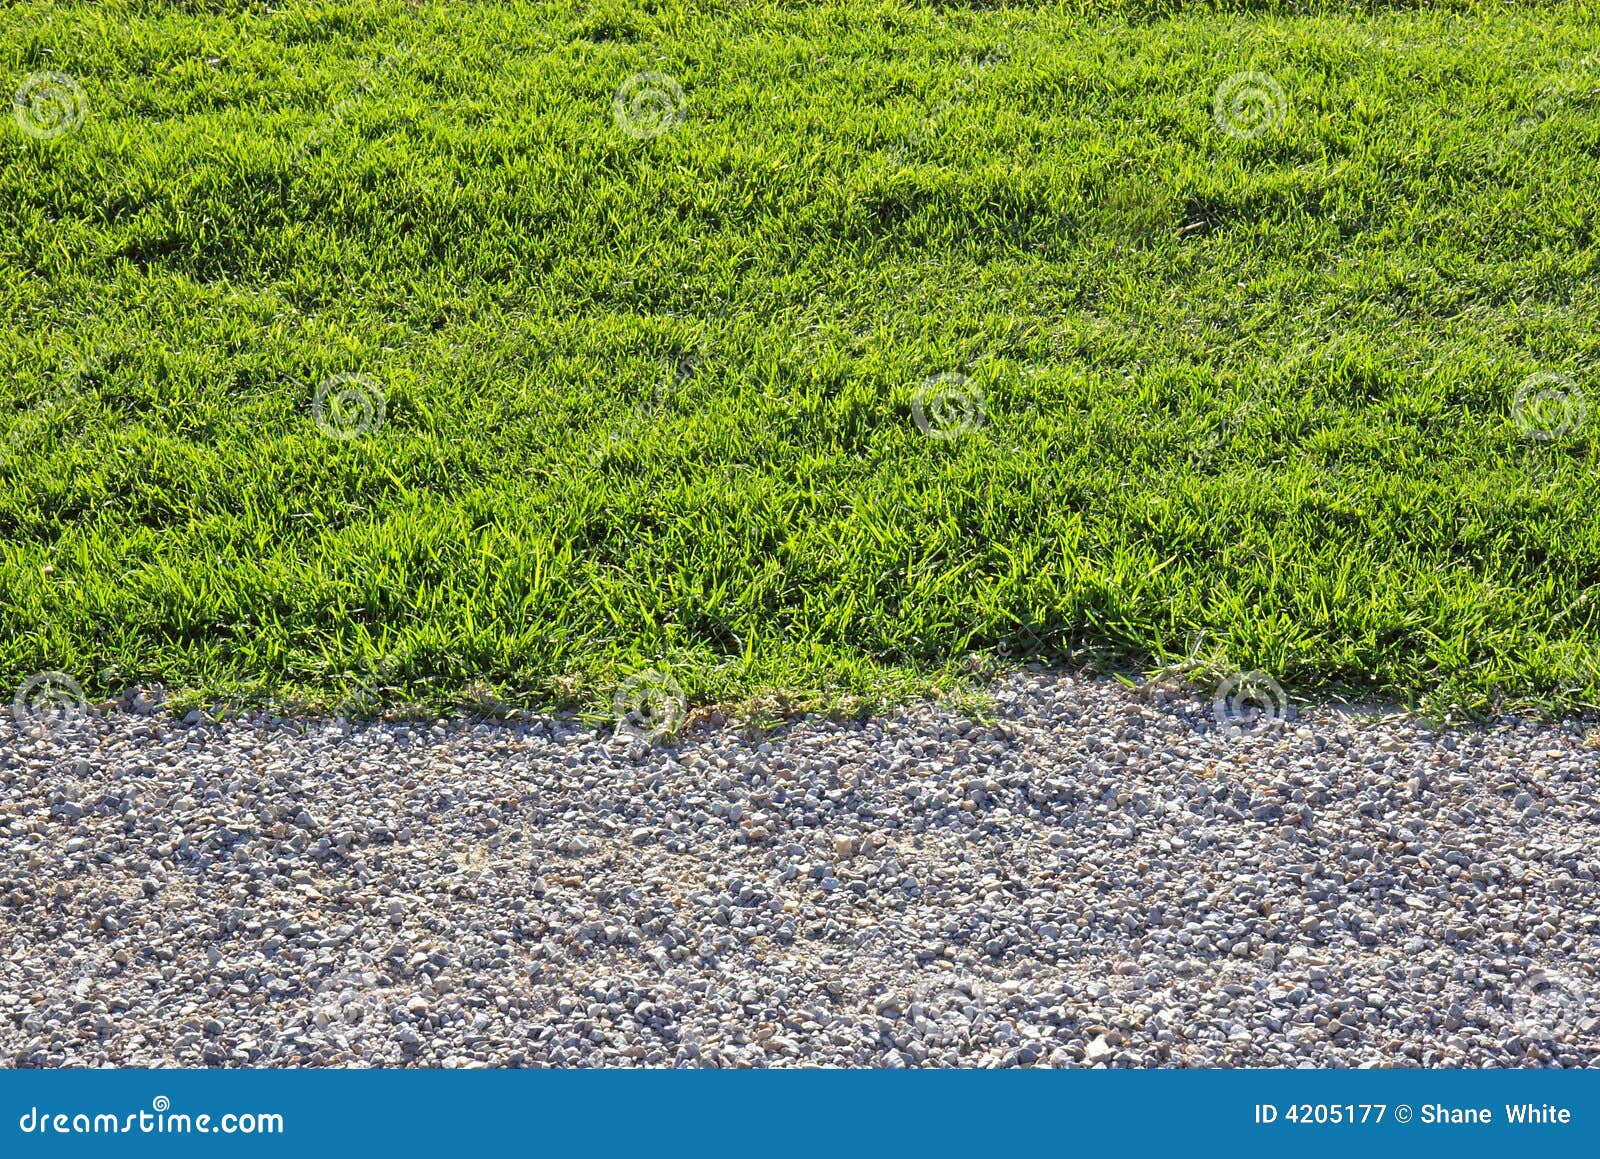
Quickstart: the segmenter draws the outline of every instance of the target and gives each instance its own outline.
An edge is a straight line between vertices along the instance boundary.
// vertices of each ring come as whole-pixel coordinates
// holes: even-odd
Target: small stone
[[[1584,1066],[1600,1015],[1553,996],[1590,978],[1579,932],[1599,922],[1588,785],[1600,759],[1569,726],[1519,723],[1431,732],[1406,721],[1312,707],[1291,729],[1226,738],[1205,694],[1038,671],[997,678],[993,723],[935,703],[866,719],[796,718],[764,738],[702,724],[667,745],[626,752],[593,731],[563,721],[283,721],[261,711],[188,730],[119,716],[96,734],[66,741],[18,734],[0,713],[0,902],[18,944],[7,1060],[28,1066],[883,1066]]]

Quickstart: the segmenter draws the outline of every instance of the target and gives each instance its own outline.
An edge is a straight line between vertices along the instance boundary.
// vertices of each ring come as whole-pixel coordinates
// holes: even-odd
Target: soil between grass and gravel
[[[1600,1057],[1597,753],[1581,725],[1514,722],[1448,730],[1315,706],[1256,735],[1217,725],[1208,700],[1186,690],[1027,671],[998,683],[988,720],[929,704],[857,724],[801,719],[763,737],[704,727],[656,748],[560,720],[435,724],[260,719],[196,725],[121,713],[42,737],[0,722],[0,1060],[12,1066],[1498,1066],[1593,1065]]]

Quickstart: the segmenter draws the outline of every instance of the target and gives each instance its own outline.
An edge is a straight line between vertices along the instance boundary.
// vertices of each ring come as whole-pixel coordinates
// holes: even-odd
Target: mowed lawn
[[[618,680],[646,668],[670,675],[695,703],[817,708],[891,702],[1029,659],[1131,672],[1181,664],[1203,679],[1260,668],[1295,695],[1388,696],[1437,712],[1572,711],[1600,703],[1600,380],[1600,14],[1594,5],[683,3],[97,3],[8,4],[0,13],[4,85],[18,97],[0,128],[0,666],[7,692],[39,669],[67,671],[97,696],[156,681],[196,702],[340,704],[358,687],[393,705],[605,706]]]

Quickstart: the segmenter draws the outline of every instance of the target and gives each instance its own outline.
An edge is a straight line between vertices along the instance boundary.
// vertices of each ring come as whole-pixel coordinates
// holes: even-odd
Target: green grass
[[[1600,351],[1600,14],[1592,4],[831,4],[121,3],[12,5],[0,10],[5,85],[43,70],[73,75],[88,99],[82,128],[46,141],[0,127],[0,677],[65,669],[98,694],[157,680],[193,699],[336,701],[364,681],[394,701],[445,705],[491,694],[517,706],[596,704],[630,670],[668,670],[696,702],[876,703],[961,681],[970,656],[1144,667],[1263,668],[1294,694],[1379,694],[1440,711],[1573,710],[1600,703],[1600,505],[1595,406],[1557,439],[1529,439],[1512,418],[1517,385],[1544,371],[1591,392]],[[1286,99],[1282,122],[1246,140],[1218,129],[1211,100],[1221,82],[1246,70],[1271,75]],[[636,72],[668,73],[687,95],[681,124],[650,140],[620,130],[612,95]],[[959,375],[984,398],[985,425],[948,441],[925,437],[911,417],[914,391],[937,374]],[[319,434],[312,406],[318,383],[363,374],[385,395],[385,422],[346,442]]]

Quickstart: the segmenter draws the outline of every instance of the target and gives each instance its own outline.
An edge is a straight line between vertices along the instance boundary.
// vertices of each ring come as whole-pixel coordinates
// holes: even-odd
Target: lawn
[[[0,674],[12,688],[42,668],[71,673],[96,697],[156,681],[193,702],[598,707],[630,672],[664,672],[697,704],[816,708],[884,704],[1030,659],[1128,672],[1180,665],[1204,679],[1260,668],[1298,697],[1384,695],[1439,713],[1569,712],[1600,704],[1600,488],[1595,367],[1600,361],[1600,13],[1593,4],[1407,4],[131,3],[15,3],[0,11],[0,58],[17,98],[0,131]]]

